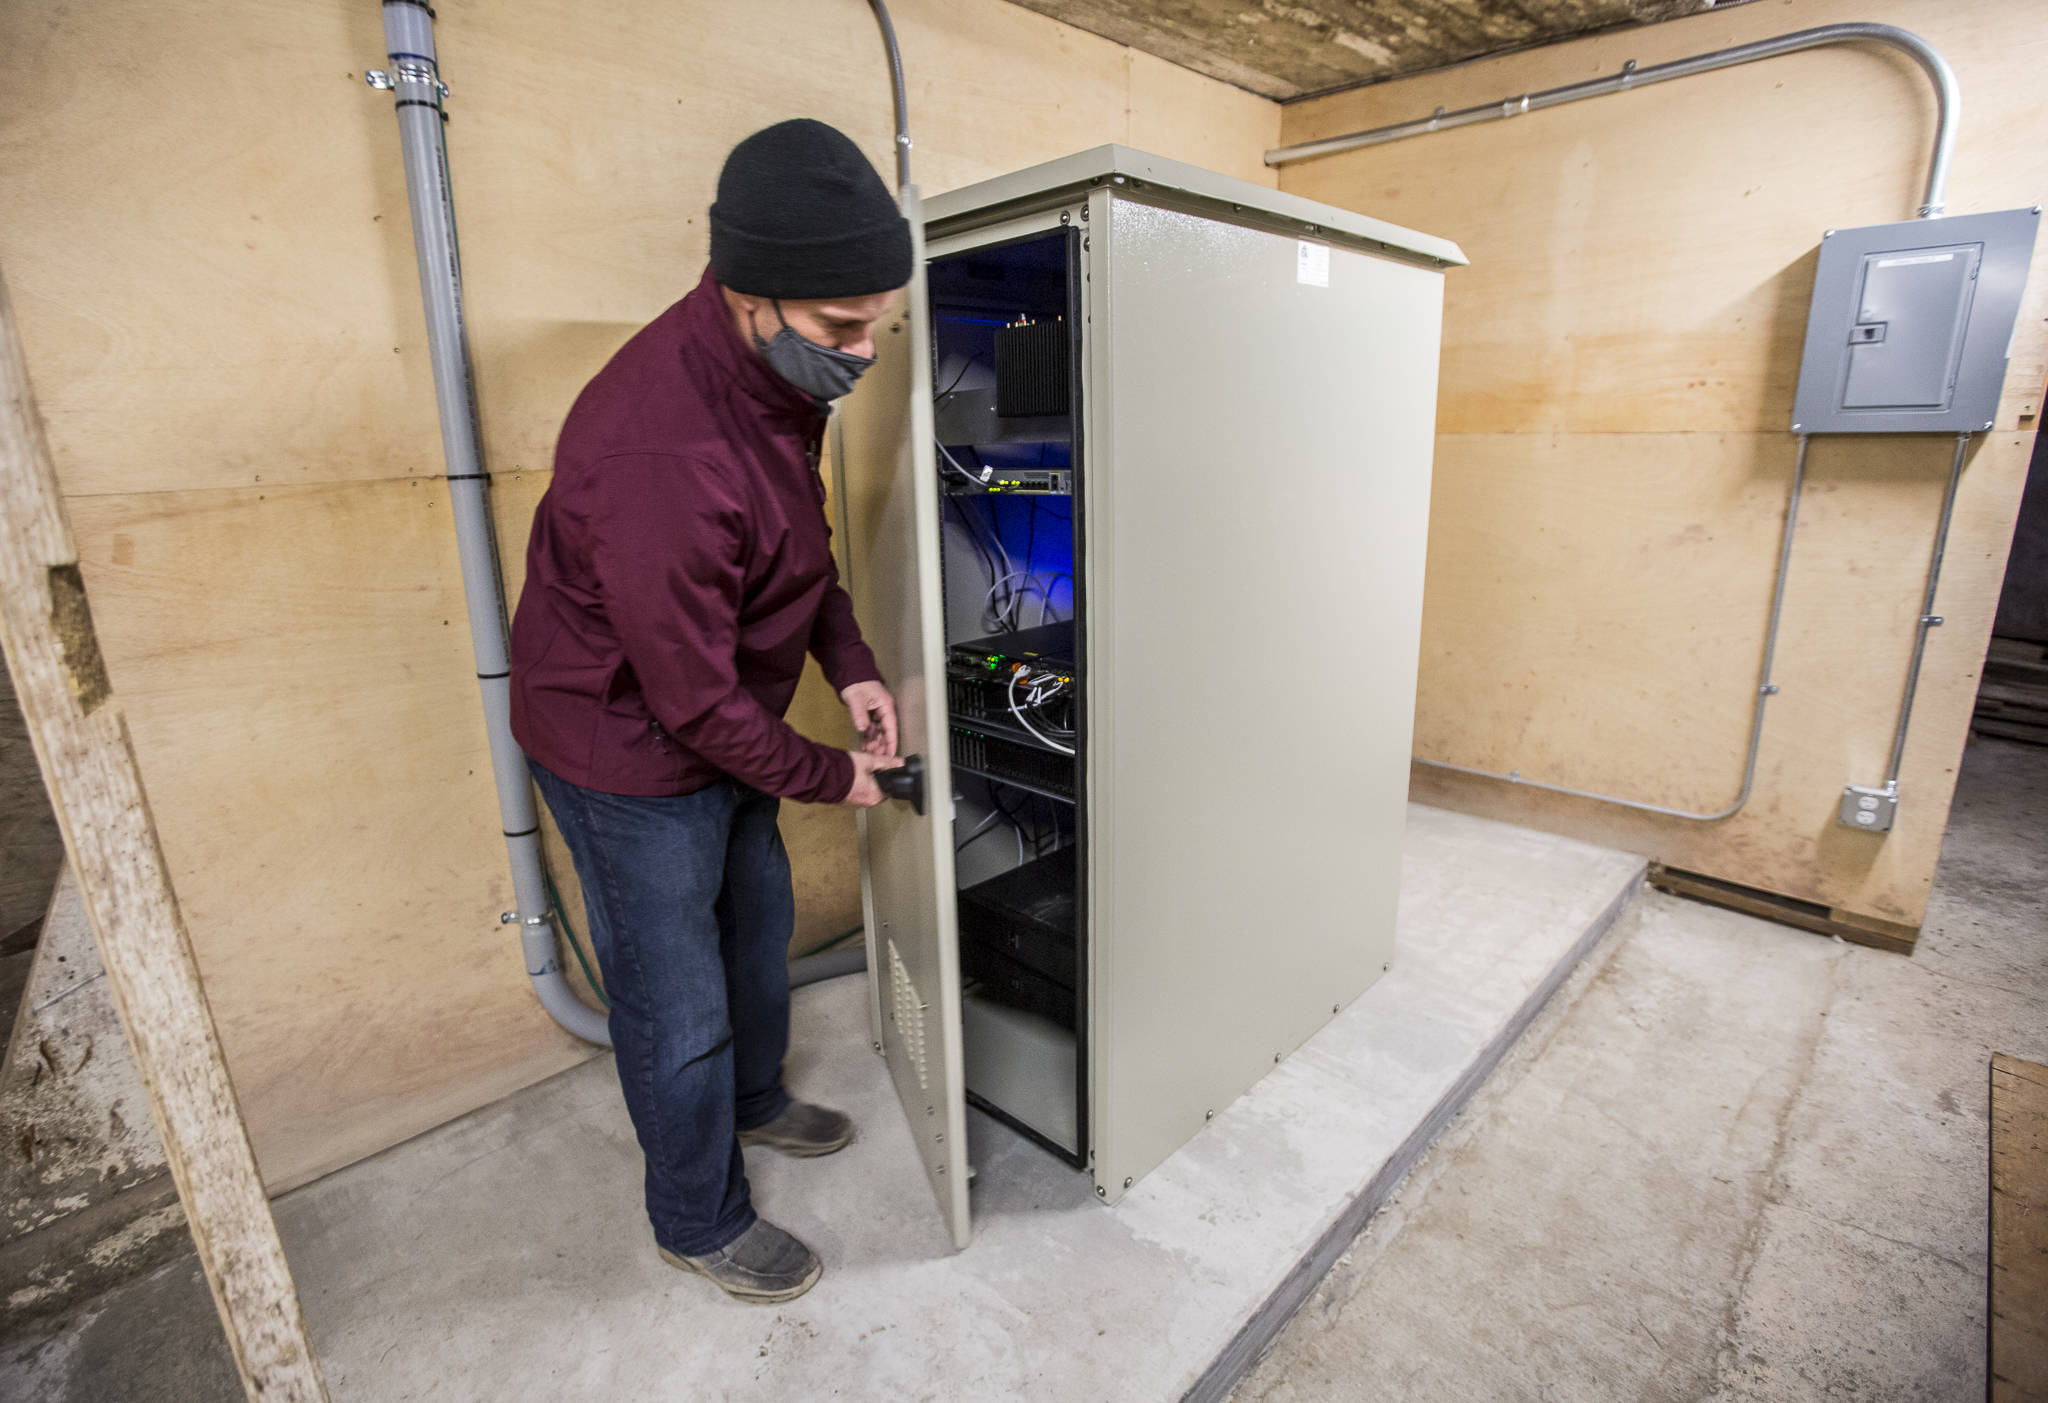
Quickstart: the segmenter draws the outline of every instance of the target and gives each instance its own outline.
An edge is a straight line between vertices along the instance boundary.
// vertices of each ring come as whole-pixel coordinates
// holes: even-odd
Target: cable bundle
[[[1007,700],[1012,715],[1025,730],[1042,743],[1059,753],[1071,756],[1076,753],[1074,749],[1040,730],[1024,712],[1027,705],[1053,732],[1072,738],[1072,729],[1056,727],[1042,712],[1045,707],[1070,691],[1071,680],[1054,673],[1036,669],[1027,664],[1019,664],[1012,670],[1007,689]],[[1026,695],[1020,700],[1018,690],[1020,682],[1027,685]]]

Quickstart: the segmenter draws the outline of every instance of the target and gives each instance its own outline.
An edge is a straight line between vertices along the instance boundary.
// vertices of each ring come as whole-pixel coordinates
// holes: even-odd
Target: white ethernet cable
[[[1056,752],[1070,756],[1076,755],[1076,751],[1040,731],[1025,714],[1017,695],[1017,686],[1020,678],[1028,677],[1030,669],[1021,665],[1011,673],[1007,688],[1008,705],[1014,717],[1031,735]],[[1033,706],[1040,705],[1058,692],[1063,684],[1056,684],[1050,692],[1042,690],[1043,683],[1054,679],[1045,678],[1036,680],[1029,700]]]

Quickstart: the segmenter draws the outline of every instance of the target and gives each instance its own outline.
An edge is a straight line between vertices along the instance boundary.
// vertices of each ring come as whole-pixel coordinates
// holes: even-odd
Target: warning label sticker
[[[1303,240],[1298,242],[1297,280],[1299,284],[1325,288],[1329,287],[1330,249],[1328,245]]]

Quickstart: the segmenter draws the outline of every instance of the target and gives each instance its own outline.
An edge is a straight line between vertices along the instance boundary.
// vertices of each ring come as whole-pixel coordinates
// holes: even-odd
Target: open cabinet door
[[[932,402],[931,331],[925,279],[922,206],[913,187],[901,199],[913,232],[915,272],[900,307],[875,328],[877,362],[841,406],[835,426],[834,450],[845,579],[862,630],[898,703],[900,754],[923,759],[923,803],[892,801],[860,814],[864,910],[874,1028],[955,1247],[966,1247],[969,1237],[958,951],[938,514]]]

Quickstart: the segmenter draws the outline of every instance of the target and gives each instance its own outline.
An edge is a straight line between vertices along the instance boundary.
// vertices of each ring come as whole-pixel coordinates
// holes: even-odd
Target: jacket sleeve
[[[756,700],[738,683],[736,649],[744,575],[744,524],[737,497],[714,469],[664,455],[620,455],[606,461],[606,488],[590,506],[591,553],[607,614],[655,717],[676,739],[719,769],[764,792],[806,802],[839,802],[853,786],[853,762],[846,752],[806,739]]]
[[[837,693],[858,682],[881,680],[881,675],[872,652],[863,640],[849,596],[841,586],[836,561],[831,565],[829,582],[817,614],[809,643],[809,650],[816,659],[829,684]]]

